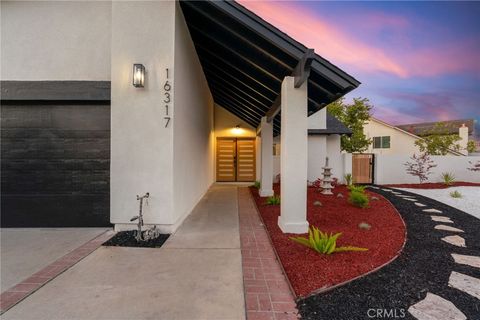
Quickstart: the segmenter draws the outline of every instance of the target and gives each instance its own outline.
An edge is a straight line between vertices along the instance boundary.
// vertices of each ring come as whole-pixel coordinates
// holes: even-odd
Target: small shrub
[[[420,184],[428,180],[428,175],[430,175],[433,168],[437,166],[427,153],[422,154],[418,156],[414,153],[410,159],[413,161],[404,163],[406,167],[406,172],[411,175],[419,177]]]
[[[455,181],[455,176],[451,173],[446,172],[441,174],[442,178],[444,184],[448,186],[452,185]]]
[[[365,192],[366,186],[358,185],[349,185],[347,188],[352,192],[356,192],[364,194]]]
[[[353,192],[350,192],[349,201],[351,204],[357,207],[361,208],[365,208],[368,206],[369,202],[369,200],[366,194],[364,193],[359,192],[355,191],[351,191]]]
[[[458,191],[456,190],[451,192],[450,191],[450,196],[453,198],[462,198],[462,194]]]
[[[269,205],[280,205],[280,196],[276,195],[274,195],[269,197],[268,196],[266,204]]]
[[[259,189],[261,188],[261,182],[259,181],[255,181],[253,185],[254,188]]]
[[[348,173],[344,175],[344,179],[346,183],[347,187],[348,186],[352,185],[353,178],[351,173]]]
[[[291,240],[314,250],[319,253],[328,255],[335,252],[354,251],[367,251],[367,248],[362,248],[350,246],[337,247],[336,242],[342,233],[330,234],[324,233],[317,228],[312,225],[309,229],[309,234],[308,239],[304,237],[290,237]]]

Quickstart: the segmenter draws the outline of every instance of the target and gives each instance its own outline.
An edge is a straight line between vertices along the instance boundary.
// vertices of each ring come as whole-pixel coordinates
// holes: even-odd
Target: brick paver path
[[[296,305],[293,295],[270,241],[248,188],[240,187],[238,192],[240,228],[240,234],[242,258],[246,308],[248,320],[289,320],[298,319]]]

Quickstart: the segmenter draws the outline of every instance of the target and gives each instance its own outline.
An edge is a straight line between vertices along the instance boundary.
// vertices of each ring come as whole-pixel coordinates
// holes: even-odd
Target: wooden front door
[[[368,184],[373,183],[373,166],[374,154],[352,154],[352,173],[353,183],[364,184]]]
[[[217,138],[216,162],[217,166],[216,173],[217,181],[222,182],[229,182],[242,181],[247,182],[255,180],[256,171],[255,164],[255,139],[249,138]]]

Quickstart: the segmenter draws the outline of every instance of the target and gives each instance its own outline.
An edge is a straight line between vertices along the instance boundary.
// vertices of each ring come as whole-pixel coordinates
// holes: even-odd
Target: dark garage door
[[[109,225],[109,169],[110,147],[110,104],[102,102],[77,103],[69,102],[36,103],[8,102],[1,105],[1,227],[88,227]]]

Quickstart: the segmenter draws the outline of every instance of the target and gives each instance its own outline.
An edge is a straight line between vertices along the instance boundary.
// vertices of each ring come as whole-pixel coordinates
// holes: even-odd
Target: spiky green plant
[[[346,187],[352,192],[365,193],[366,186],[360,185],[353,185],[353,184]]]
[[[291,240],[314,250],[321,254],[325,254],[329,255],[335,252],[354,251],[367,251],[367,248],[362,248],[358,247],[350,246],[337,247],[336,242],[338,238],[343,234],[341,233],[332,233],[328,234],[321,231],[317,228],[312,225],[309,229],[309,234],[308,238],[302,237],[290,237],[290,241]]]
[[[450,191],[450,196],[453,198],[462,198],[462,194],[458,191],[456,190],[451,192]]]
[[[276,195],[275,195],[268,197],[266,201],[266,204],[269,205],[280,205],[280,196]]]
[[[448,186],[452,185],[455,181],[455,176],[451,173],[446,172],[441,174],[442,178],[444,184]]]
[[[355,191],[350,192],[350,193],[348,201],[353,205],[360,208],[365,208],[368,206],[369,202],[368,196],[364,193],[356,191]]]
[[[351,173],[348,173],[344,175],[344,179],[346,183],[347,187],[348,186],[352,185],[352,182],[353,178]]]
[[[261,182],[259,181],[255,181],[253,185],[254,188],[259,189],[261,188]]]

